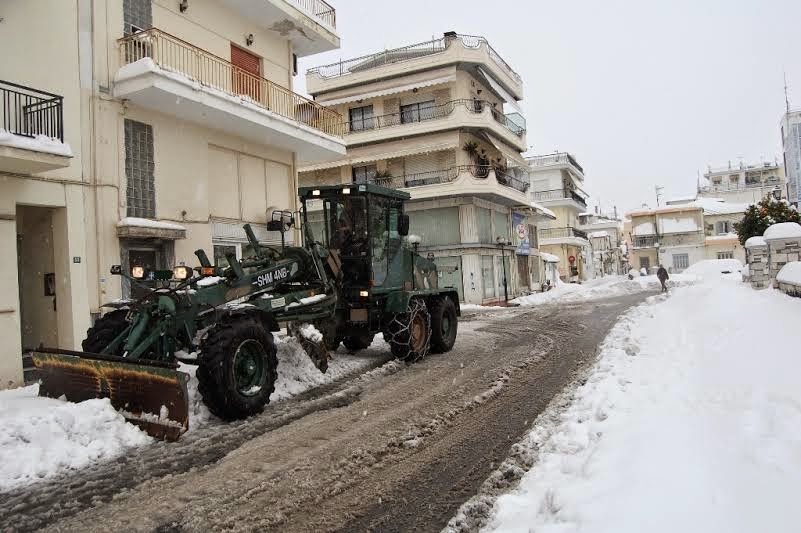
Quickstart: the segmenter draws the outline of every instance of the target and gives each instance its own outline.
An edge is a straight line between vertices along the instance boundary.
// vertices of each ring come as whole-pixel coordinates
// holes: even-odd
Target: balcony
[[[488,129],[494,131],[499,138],[521,151],[526,150],[525,137],[525,119],[517,113],[503,114],[487,102],[479,100],[460,99],[433,106],[420,107],[416,109],[345,122],[344,127],[349,145],[364,144],[386,140],[395,137],[404,137],[460,128]]]
[[[8,172],[27,174],[43,172],[69,166],[72,153],[69,146],[64,143],[63,98],[58,95],[9,82],[0,80],[0,170]]]
[[[297,153],[298,159],[303,162],[315,162],[339,157],[345,154],[343,135],[343,118],[337,113],[266,79],[250,74],[223,59],[158,29],[149,29],[118,40],[122,66],[115,77],[114,96],[128,100],[142,106],[214,129],[218,129],[260,144],[273,146]]]
[[[565,152],[538,156],[527,159],[532,168],[545,168],[553,166],[571,166],[576,169],[583,180],[583,169],[572,155]]]
[[[340,48],[340,39],[336,29],[336,10],[324,0],[221,0],[224,4],[250,21],[266,29],[279,32],[293,43],[293,51],[298,57],[302,57]]]
[[[307,71],[307,88],[312,95],[386,78],[400,76],[413,72],[431,69],[447,65],[460,64],[479,65],[487,69],[509,94],[517,99],[522,99],[522,79],[489,43],[484,37],[459,34],[447,34],[441,38],[375,53],[360,57],[312,68]]]
[[[737,182],[721,183],[713,183],[710,185],[697,188],[698,193],[735,192],[767,188],[780,188],[781,182],[777,176],[771,176],[767,181],[747,181],[744,183]]]
[[[557,244],[570,244],[578,246],[585,246],[589,244],[587,233],[571,227],[563,227],[559,228],[545,228],[539,230],[539,235],[540,245]]]
[[[536,202],[548,203],[555,205],[562,203],[572,204],[582,210],[586,210],[586,200],[579,194],[576,191],[563,189],[555,189],[557,190],[540,191],[534,192],[534,198]]]
[[[443,169],[396,176],[381,176],[374,178],[371,182],[389,188],[405,190],[411,194],[413,199],[440,198],[459,196],[478,196],[497,203],[510,206],[529,205],[526,193],[528,183],[510,174],[482,165],[458,165]]]
[[[658,242],[658,235],[635,235],[633,238],[633,248],[637,249],[642,248],[652,248],[657,246]]]

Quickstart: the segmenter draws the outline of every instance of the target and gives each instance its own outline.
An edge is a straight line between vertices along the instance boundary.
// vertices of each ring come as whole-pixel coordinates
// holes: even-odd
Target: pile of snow
[[[778,282],[801,286],[801,262],[793,261],[784,265],[777,275],[776,278]]]
[[[766,242],[763,236],[752,236],[746,240],[745,245],[746,248],[754,247],[759,246],[766,246]]]
[[[117,227],[134,227],[147,228],[171,230],[186,231],[186,227],[173,223],[137,217],[126,217],[117,222]]]
[[[46,479],[66,470],[76,470],[97,462],[115,458],[131,447],[145,445],[153,440],[137,427],[126,422],[122,416],[114,410],[108,399],[89,400],[78,404],[38,396],[38,384],[18,389],[0,391],[0,492]]]
[[[196,283],[198,287],[205,287],[212,286],[224,281],[224,278],[219,276],[210,276],[199,279]]]
[[[631,280],[626,276],[608,276],[587,281],[581,284],[570,284],[559,282],[549,291],[516,298],[511,302],[523,306],[540,305],[556,301],[569,303],[594,300],[636,293],[648,290],[656,291],[661,289],[661,285],[655,275],[649,276],[638,276]],[[668,287],[676,287],[691,284],[696,281],[696,277],[679,274],[670,275]]]
[[[742,263],[736,259],[711,259],[709,260],[703,260],[695,263],[683,271],[683,275],[688,276],[695,276],[699,278],[704,279],[711,277],[730,277],[733,279],[741,279],[740,273],[743,267]]]
[[[4,129],[0,128],[0,146],[4,146],[68,157],[72,157],[73,153],[69,144],[61,142],[59,139],[53,138],[43,135],[37,135],[33,137],[28,137],[14,134]]]
[[[586,382],[575,390],[566,409],[551,406],[536,422],[529,436],[521,444],[537,458],[533,467],[522,479],[518,489],[497,499],[487,530],[509,532],[611,532],[620,533],[697,531],[704,532],[797,531],[801,516],[796,489],[801,475],[801,389],[797,383],[801,365],[796,347],[801,300],[783,297],[775,291],[754,291],[744,285],[719,278],[676,291],[669,297],[655,296],[620,320],[603,343],[602,351]]]
[[[792,239],[801,238],[801,224],[793,222],[784,222],[771,225],[765,232],[763,236],[765,240],[788,239]]]
[[[543,261],[550,263],[556,263],[560,262],[560,258],[558,256],[545,252],[540,252],[540,257],[541,257]]]

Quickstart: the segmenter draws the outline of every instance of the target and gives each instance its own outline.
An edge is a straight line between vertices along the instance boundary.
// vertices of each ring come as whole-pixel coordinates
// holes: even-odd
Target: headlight
[[[138,279],[143,279],[145,275],[145,271],[144,267],[140,266],[134,266],[133,268],[132,266],[131,274],[133,278]]]
[[[359,296],[363,298],[365,298],[369,297],[369,291],[365,290],[360,290],[359,292]]]
[[[173,278],[177,280],[185,280],[192,277],[192,270],[190,267],[181,265],[174,267],[173,272]]]

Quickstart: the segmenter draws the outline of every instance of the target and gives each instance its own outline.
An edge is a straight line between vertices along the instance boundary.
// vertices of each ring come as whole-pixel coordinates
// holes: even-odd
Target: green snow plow
[[[176,441],[188,428],[187,374],[178,370],[180,360],[197,364],[198,391],[211,412],[224,420],[242,419],[262,411],[274,390],[278,365],[273,335],[284,323],[322,373],[327,370],[330,353],[342,343],[351,351],[367,348],[377,332],[383,334],[395,356],[410,363],[432,352],[449,352],[456,339],[459,311],[458,293],[453,287],[440,288],[435,264],[417,254],[414,239],[407,237],[409,220],[402,210],[407,194],[369,184],[300,189],[303,246],[286,246],[284,237],[296,224],[295,214],[276,210],[266,229],[281,232],[281,247],[261,246],[249,225],[243,226],[256,257],[241,261],[229,253],[226,267],[212,265],[203,250],[196,250],[199,267],[176,266],[172,271],[151,271],[135,264],[129,274],[116,265],[110,270],[136,284],[144,280],[161,282],[164,286],[150,290],[141,298],[106,305],[111,309],[90,328],[79,352],[57,349],[41,349],[32,355],[41,377],[40,394],[75,401],[108,397],[115,408],[154,437]]]

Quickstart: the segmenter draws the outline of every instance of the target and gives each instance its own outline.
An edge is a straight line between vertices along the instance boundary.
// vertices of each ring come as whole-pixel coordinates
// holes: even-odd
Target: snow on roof
[[[547,216],[551,217],[555,220],[557,218],[554,212],[547,208],[535,202],[531,202],[530,206],[536,210],[540,211]]]
[[[72,157],[73,153],[69,144],[61,142],[60,140],[42,135],[37,135],[33,138],[14,134],[4,129],[0,128],[0,145],[10,147],[68,157]]]
[[[794,222],[784,222],[782,223],[778,223],[771,226],[764,232],[764,240],[801,238],[801,225]]]
[[[753,236],[746,240],[745,245],[746,248],[760,246],[766,246],[766,242],[763,236]]]
[[[784,265],[777,275],[776,279],[781,283],[787,283],[797,285],[801,285],[801,262],[797,261],[793,261]]]
[[[552,263],[556,263],[560,262],[560,260],[558,256],[545,252],[540,252],[540,255],[542,259],[546,262]]]
[[[666,205],[671,205],[688,203],[692,202],[696,200],[696,196],[691,196],[675,197],[665,200]]]
[[[733,214],[744,213],[751,204],[747,203],[732,203],[721,201],[717,199],[699,197],[693,203],[699,207],[703,208],[705,215],[714,215]]]
[[[142,227],[160,229],[186,231],[185,227],[172,223],[135,217],[125,217],[117,223],[117,227]]]
[[[725,234],[708,236],[704,239],[707,241],[724,241],[737,240],[739,236],[735,233],[727,233]]]
[[[598,238],[609,237],[609,233],[606,231],[596,231],[589,234],[590,238]]]

